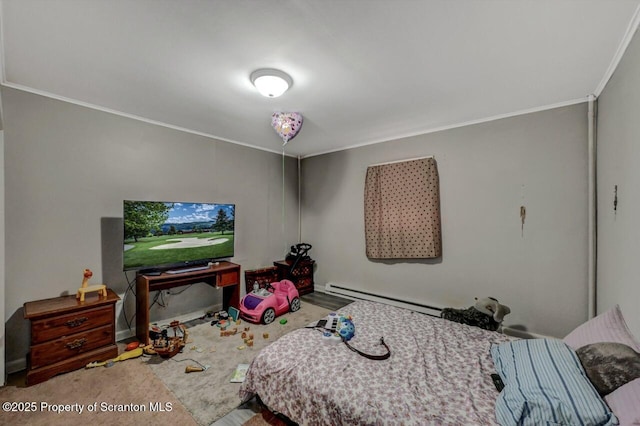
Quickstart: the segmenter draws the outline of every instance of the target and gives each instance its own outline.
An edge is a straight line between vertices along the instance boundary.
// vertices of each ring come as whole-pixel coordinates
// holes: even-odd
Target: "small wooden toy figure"
[[[106,297],[107,295],[106,285],[102,284],[98,284],[89,286],[88,283],[89,279],[94,275],[90,269],[84,269],[84,276],[81,287],[78,290],[76,297],[78,299],[81,301],[85,301],[85,294],[92,292],[99,292],[99,295]]]

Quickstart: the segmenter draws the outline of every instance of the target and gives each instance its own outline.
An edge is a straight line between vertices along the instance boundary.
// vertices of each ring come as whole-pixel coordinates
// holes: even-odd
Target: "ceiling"
[[[2,0],[2,80],[5,85],[184,130],[274,152],[303,157],[415,135],[516,114],[585,101],[590,94],[598,95],[611,75],[638,24],[640,0],[293,0],[171,0]],[[248,79],[252,71],[262,67],[281,69],[293,77],[293,86],[283,96],[273,99],[261,97]],[[304,117],[303,129],[286,146],[271,126],[272,112],[300,112]]]

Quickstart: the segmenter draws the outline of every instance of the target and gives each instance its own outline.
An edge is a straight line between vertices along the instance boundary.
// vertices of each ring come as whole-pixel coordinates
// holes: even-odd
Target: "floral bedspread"
[[[379,339],[383,337],[391,351],[391,357],[382,361],[371,360],[352,352],[343,342],[329,343],[322,339],[322,333],[313,329],[301,329],[293,331],[262,350],[253,361],[239,392],[243,401],[257,394],[272,411],[279,412],[301,425],[485,425],[496,424],[494,409],[498,393],[490,377],[495,371],[489,350],[491,344],[512,340],[509,336],[374,302],[357,301],[341,309],[338,313],[352,316],[357,331],[350,344],[364,353],[381,354],[386,352]]]

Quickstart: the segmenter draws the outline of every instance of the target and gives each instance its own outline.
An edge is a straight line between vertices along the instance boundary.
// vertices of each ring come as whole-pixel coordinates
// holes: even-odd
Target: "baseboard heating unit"
[[[353,300],[367,300],[391,305],[403,308],[437,317],[440,317],[440,313],[443,308],[414,302],[377,294],[332,283],[326,283],[324,293],[330,294]],[[501,329],[502,333],[519,338],[552,338],[549,336],[535,333],[528,331],[520,326],[513,328],[506,326]],[[320,288],[318,291],[322,291]]]
[[[325,293],[342,297],[353,300],[365,300],[377,302],[395,306],[438,317],[440,316],[441,307],[433,306],[383,295],[373,293],[358,289],[349,288],[345,286],[332,283],[327,283],[325,286]]]

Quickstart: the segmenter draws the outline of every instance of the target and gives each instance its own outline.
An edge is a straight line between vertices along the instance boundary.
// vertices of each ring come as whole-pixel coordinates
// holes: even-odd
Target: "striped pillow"
[[[604,402],[588,379],[575,352],[561,340],[553,339],[524,339],[491,346],[491,353],[497,371],[506,385],[496,400],[496,418],[501,425],[529,425],[552,424],[577,425],[618,425],[617,419]]]

